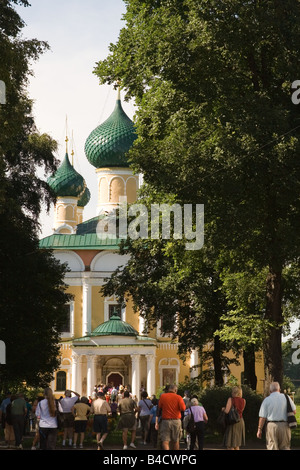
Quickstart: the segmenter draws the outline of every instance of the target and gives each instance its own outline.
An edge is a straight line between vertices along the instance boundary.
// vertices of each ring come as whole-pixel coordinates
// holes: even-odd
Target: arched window
[[[62,391],[66,390],[66,372],[64,371],[58,371],[56,375],[56,390],[58,391]]]

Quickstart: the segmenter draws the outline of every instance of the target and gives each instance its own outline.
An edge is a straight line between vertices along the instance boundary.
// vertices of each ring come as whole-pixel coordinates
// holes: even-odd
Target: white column
[[[77,376],[78,360],[78,356],[73,350],[72,355],[72,371],[71,388],[72,390],[77,391]]]
[[[92,301],[91,303],[92,295],[92,287],[89,278],[85,277],[84,279],[83,277],[83,290],[82,309],[83,307],[82,316],[82,336],[86,336],[90,334],[91,332],[91,307]]]
[[[148,354],[146,355],[147,365],[147,387],[146,389],[149,395],[149,396],[154,395],[156,391],[155,382],[155,355],[153,354]]]
[[[95,368],[96,360],[97,356],[90,354],[88,355],[87,356],[87,397],[91,396],[94,388],[95,382]]]
[[[82,356],[77,354],[73,351],[72,356],[72,376],[71,389],[82,395]]]
[[[138,401],[140,398],[140,385],[141,387],[140,380],[140,355],[138,354],[133,354],[131,355],[132,365],[132,385],[131,383],[132,389],[132,395],[137,397]]]
[[[197,366],[199,362],[198,355],[198,350],[193,350],[191,351],[190,360],[190,367]],[[198,367],[193,367],[195,368],[191,369],[190,376],[190,378],[194,378],[198,377]]]
[[[71,334],[72,339],[75,335],[75,318],[74,305],[74,301],[71,301],[70,304],[70,315],[71,333]]]

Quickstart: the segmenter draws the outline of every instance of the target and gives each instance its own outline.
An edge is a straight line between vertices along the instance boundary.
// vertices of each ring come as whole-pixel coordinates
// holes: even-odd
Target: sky
[[[126,10],[123,0],[30,0],[31,7],[15,7],[26,24],[22,31],[22,37],[29,39],[35,38],[49,43],[50,50],[41,55],[38,61],[32,64],[33,75],[28,86],[28,95],[34,101],[33,110],[36,125],[40,133],[46,133],[59,143],[56,156],[60,161],[64,158],[66,146],[65,140],[67,134],[69,139],[68,149],[70,155],[73,147],[75,153],[74,158],[74,167],[84,177],[91,192],[91,199],[84,211],[84,219],[88,220],[96,215],[97,199],[97,181],[95,169],[86,159],[84,151],[84,144],[91,131],[105,120],[113,111],[117,94],[113,86],[99,85],[99,80],[93,71],[97,62],[106,58],[109,53],[109,44],[117,42],[120,30],[126,25],[122,17]],[[44,209],[40,220],[42,231],[40,237],[51,235],[53,224],[53,207],[48,215]],[[123,109],[132,120],[135,110],[134,103],[122,101]]]

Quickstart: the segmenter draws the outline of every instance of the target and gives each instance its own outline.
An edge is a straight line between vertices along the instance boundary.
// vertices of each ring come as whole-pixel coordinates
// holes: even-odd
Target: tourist
[[[243,412],[246,404],[246,400],[242,396],[242,388],[238,386],[233,387],[231,397],[228,398],[225,409],[223,408],[225,415],[228,415],[233,405],[237,410],[240,418],[238,422],[231,424],[227,424],[225,429],[224,442],[224,446],[229,450],[239,450],[240,446],[245,445],[245,424],[243,418]]]
[[[158,430],[155,429],[156,418],[158,406],[158,399],[154,396],[152,396],[152,400],[151,401],[153,406],[152,407],[150,411],[151,418],[150,425],[149,436],[150,434],[150,442],[152,442],[153,447],[157,449],[158,434]]]
[[[153,406],[151,401],[148,397],[147,391],[143,390],[141,394],[141,399],[138,403],[138,417],[140,421],[141,425],[141,430],[143,442],[144,445],[146,445],[149,431],[150,427],[151,416],[150,411],[152,407]]]
[[[16,397],[12,402],[11,413],[12,423],[14,431],[15,437],[15,443],[16,447],[22,449],[22,441],[24,433],[25,419],[27,412],[26,402],[22,393],[18,393]]]
[[[293,401],[287,395],[280,393],[280,385],[277,381],[270,384],[270,395],[263,400],[259,412],[259,421],[257,435],[260,440],[262,436],[262,429],[266,423],[266,446],[268,450],[290,450],[291,440],[291,430],[288,425],[287,420],[287,397],[290,402],[292,410],[296,415],[296,407]]]
[[[63,424],[64,432],[63,437],[62,446],[66,446],[66,440],[69,439],[69,446],[72,446],[74,429],[74,417],[71,411],[73,406],[78,400],[80,396],[78,393],[71,390],[65,390],[65,397],[59,400],[59,410],[62,414],[63,420]],[[72,393],[75,395],[72,398]]]
[[[4,428],[5,424],[5,416],[6,408],[9,403],[11,403],[11,392],[7,392],[6,394],[6,398],[3,399],[0,406],[0,419],[2,423],[2,427]]]
[[[190,450],[194,450],[196,441],[197,439],[198,446],[198,450],[203,450],[204,440],[204,425],[208,422],[208,418],[205,410],[203,406],[201,406],[196,398],[192,398],[190,401],[190,406],[187,410],[187,415],[190,419],[192,413],[194,418],[195,426],[195,431],[190,433]]]
[[[40,445],[40,450],[55,450],[56,446],[57,434],[57,407],[53,393],[50,387],[47,387],[44,392],[44,399],[39,402],[36,409],[36,416],[39,421]]]
[[[92,403],[91,408],[91,414],[94,414],[94,418],[93,429],[96,434],[97,444],[97,450],[103,449],[103,443],[107,436],[108,432],[108,414],[111,413],[110,405],[106,401],[104,392],[97,392],[97,399]]]
[[[82,397],[80,401],[79,401],[73,406],[71,411],[74,417],[74,435],[73,448],[76,448],[77,444],[77,438],[79,434],[80,436],[79,448],[83,448],[83,443],[88,421],[88,417],[91,411],[91,407],[90,407],[88,397]]]
[[[112,418],[115,419],[117,418],[118,414],[117,415],[118,405],[116,399],[115,395],[114,397],[113,395],[112,402],[110,404]]]
[[[11,392],[7,392],[6,394],[6,398],[3,399],[0,406],[0,419],[3,430],[6,426],[6,409],[9,403],[10,405],[12,400],[11,401],[12,395],[11,397]],[[6,442],[7,444],[7,441]]]
[[[40,442],[39,424],[39,420],[37,419],[36,412],[37,407],[38,403],[44,398],[42,396],[38,396],[36,400],[35,399],[32,406],[33,422],[33,428],[35,432],[34,438],[32,444],[31,450],[36,450]]]
[[[5,440],[8,448],[13,448],[14,446],[15,440],[15,436],[12,421],[11,409],[12,405],[12,401],[13,401],[15,397],[11,395],[11,399],[7,405],[6,405],[4,417],[5,417],[5,421],[4,426],[5,424],[4,432]]]
[[[136,447],[134,443],[136,435],[136,428],[137,424],[136,415],[137,409],[135,401],[130,397],[129,391],[124,391],[124,398],[119,402],[118,406],[120,414],[120,419],[118,425],[118,429],[122,430],[123,450],[127,449],[127,439],[128,431],[132,432],[131,433],[131,442],[129,447],[135,449]]]
[[[168,391],[162,394],[159,399],[158,408],[161,412],[160,435],[161,433],[162,446],[163,450],[169,450],[171,445],[173,450],[178,450],[179,446],[182,429],[181,417],[182,413],[186,408],[183,398],[179,395],[177,395],[177,386],[173,384],[168,386]],[[158,423],[160,412],[156,415],[156,422],[155,427],[158,431]]]

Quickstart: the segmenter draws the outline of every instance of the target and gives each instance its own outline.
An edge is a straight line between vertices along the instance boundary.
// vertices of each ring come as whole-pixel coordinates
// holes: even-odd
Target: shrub
[[[207,431],[214,434],[217,433],[221,433],[224,431],[217,420],[222,408],[225,407],[228,399],[231,395],[231,387],[225,386],[223,387],[216,387],[204,389],[203,391],[198,394],[199,400],[204,407],[207,413],[209,421],[207,427]],[[259,409],[263,398],[262,396],[258,394],[248,387],[242,385],[243,393],[243,397],[246,401],[246,405],[243,416],[245,422],[246,434],[249,436],[254,436],[257,430]]]

